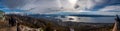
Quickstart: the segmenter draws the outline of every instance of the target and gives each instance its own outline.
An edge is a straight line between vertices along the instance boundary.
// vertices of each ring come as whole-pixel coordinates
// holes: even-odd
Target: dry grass
[[[7,21],[0,21],[0,31],[16,31],[16,27],[15,26],[11,27],[9,26]]]
[[[0,29],[0,31],[16,31],[16,26],[12,26],[14,27],[8,27]]]
[[[7,27],[9,27],[8,23],[5,21],[0,21],[0,29]]]

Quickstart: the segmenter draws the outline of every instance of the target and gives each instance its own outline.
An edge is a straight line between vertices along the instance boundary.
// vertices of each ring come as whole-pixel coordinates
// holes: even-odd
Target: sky
[[[6,12],[13,12],[17,13],[20,12],[24,13],[28,12],[33,13],[44,14],[48,13],[47,14],[51,13],[49,14],[54,13],[59,13],[63,14],[63,12],[77,13],[77,12],[81,14],[89,14],[94,15],[92,14],[96,15],[94,14],[98,15],[96,14],[103,15],[116,15],[116,14],[120,15],[120,0],[0,0],[0,10],[2,10]],[[94,20],[96,19],[91,19],[93,20]],[[90,19],[92,18],[88,18]]]
[[[74,12],[72,11],[77,12],[79,11],[80,12],[89,12],[87,11],[91,12],[95,12],[94,11],[99,12],[103,11],[101,12],[115,12],[115,14],[119,14],[120,10],[119,7],[120,9],[120,0],[0,0],[0,9],[5,10],[6,10],[10,11],[8,10],[13,11],[23,11],[37,13],[48,13],[59,12],[68,11],[72,12],[70,11]],[[78,5],[78,8],[75,8],[76,5]]]

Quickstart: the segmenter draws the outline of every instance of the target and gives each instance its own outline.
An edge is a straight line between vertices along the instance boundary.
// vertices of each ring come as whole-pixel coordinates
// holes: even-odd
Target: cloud
[[[72,10],[74,10],[74,6],[75,6],[78,0],[60,0],[62,5],[63,9],[71,11]]]
[[[62,12],[62,11],[71,11],[71,10],[73,11],[107,11],[108,12],[108,11],[114,11],[114,12],[118,12],[112,9],[110,10],[109,8],[116,8],[116,7],[113,7],[115,5],[115,6],[118,5],[119,6],[118,4],[120,3],[120,0],[76,0],[76,1],[72,2],[72,0],[2,0],[2,4],[4,4],[7,7],[11,9],[20,9],[20,10],[27,10],[28,12],[34,12],[34,13],[51,13],[51,12],[58,12],[61,11]],[[74,9],[74,6],[77,5],[79,6],[77,10],[72,10],[72,9]],[[63,7],[64,9],[66,9],[66,10],[60,10],[60,7]],[[105,9],[109,9],[109,10],[105,10]],[[68,8],[69,10],[67,10]],[[76,1],[78,1],[76,2]],[[76,4],[75,4],[76,3]],[[112,7],[111,6],[112,6]]]
[[[112,5],[114,6],[107,6],[99,10],[100,11],[112,12],[120,12],[120,6]]]
[[[116,7],[116,5],[120,6],[120,0],[80,0],[76,3],[80,6],[78,9],[79,10],[81,10],[86,11],[84,10],[93,11],[98,11],[103,8],[107,6],[111,6],[115,5]]]
[[[28,10],[32,8],[35,8],[32,10],[30,10],[30,12],[41,13],[45,13],[52,12],[58,9],[59,7],[55,0],[50,1],[48,0],[38,0],[37,2],[35,1],[31,1],[26,4],[22,9]],[[53,10],[53,8],[54,8],[54,9]]]
[[[109,1],[110,0],[79,0],[77,3],[80,7],[79,6],[79,10],[93,10],[94,8],[95,7],[102,6],[106,5]]]
[[[17,13],[21,13],[18,11],[22,10],[20,11],[25,10],[28,12],[39,13],[53,13],[51,12],[55,13],[53,12],[57,13],[59,12],[62,14],[70,14],[71,13],[72,14],[76,13],[74,14],[81,14],[96,15],[111,15],[120,14],[120,13],[117,12],[120,12],[120,0],[79,0],[76,2],[75,0],[74,3],[70,3],[73,1],[69,0],[0,0],[0,5],[2,3],[5,7],[9,7],[7,8],[3,8],[5,9],[1,8],[4,10],[8,12],[9,13],[10,12]],[[108,22],[109,21],[110,22],[114,22],[109,20],[113,20],[113,18],[90,18],[92,17],[86,18],[86,17],[82,19],[81,18],[80,22],[87,22],[85,21],[90,22]],[[76,9],[78,10],[71,10],[74,9],[75,4],[76,5],[80,6]],[[69,13],[63,13],[62,12],[66,11],[64,12],[69,11],[71,12]],[[62,6],[65,10],[61,10]],[[18,9],[20,10],[15,11],[13,10]],[[11,10],[12,11],[9,10],[10,8]],[[88,11],[90,12],[87,12]]]
[[[35,12],[42,13],[53,12],[51,10],[53,10],[54,7],[56,9],[54,9],[55,11],[58,7],[57,0],[2,0],[2,3],[6,6],[11,9],[16,9],[25,10],[29,10],[31,11],[29,12]],[[48,9],[52,9],[50,10],[48,10]],[[35,8],[33,9],[31,8]],[[30,10],[30,9],[31,9],[33,10]]]

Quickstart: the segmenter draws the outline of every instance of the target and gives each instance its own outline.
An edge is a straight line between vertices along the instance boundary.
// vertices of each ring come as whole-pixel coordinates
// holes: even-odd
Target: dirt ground
[[[6,21],[0,21],[0,31],[16,31],[16,26],[10,27]]]

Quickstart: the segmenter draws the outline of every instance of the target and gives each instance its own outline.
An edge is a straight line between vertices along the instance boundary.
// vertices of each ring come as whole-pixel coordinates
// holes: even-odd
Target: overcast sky
[[[98,15],[96,14],[102,15],[100,14],[105,15],[114,15],[119,14],[120,16],[120,0],[0,0],[0,10],[2,10],[6,12],[18,12],[16,13],[21,12],[25,12],[40,13],[62,13],[63,14],[65,12],[75,13],[79,14],[77,13],[84,14],[89,14],[94,15],[92,14],[96,15],[94,14]],[[114,22],[114,18],[110,18],[112,17],[108,18],[110,17],[106,18],[102,17],[103,18],[99,17],[101,18],[93,17],[89,17],[87,18],[86,16],[85,18],[81,18],[81,20],[79,21],[87,22],[85,21],[90,22]]]
[[[100,11],[108,12],[112,12],[114,14],[120,14],[119,11],[120,13],[120,0],[0,0],[0,7],[3,11],[3,9],[12,10],[10,11],[18,9],[16,10],[22,10],[22,11],[26,10],[28,12],[41,13],[45,13],[58,12],[66,11],[70,11],[79,12],[77,11],[84,12],[82,11],[87,12],[85,11],[89,12],[87,11],[93,12],[91,11],[102,12]],[[76,5],[80,6],[76,9],[74,8]]]

